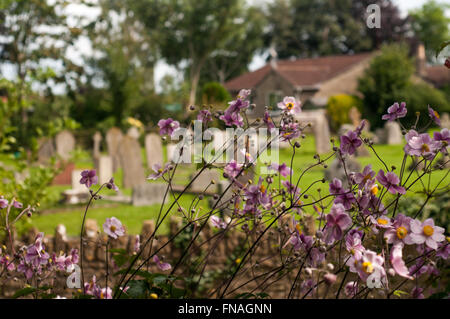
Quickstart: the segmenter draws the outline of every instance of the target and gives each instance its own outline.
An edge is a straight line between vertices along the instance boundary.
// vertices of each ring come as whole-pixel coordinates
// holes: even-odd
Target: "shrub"
[[[354,106],[361,110],[361,100],[354,96],[343,94],[339,94],[329,98],[327,106],[327,112],[331,121],[330,122],[332,130],[336,132],[342,124],[351,123],[349,116],[350,109]]]
[[[227,101],[228,101],[232,98],[229,93],[220,83],[216,82],[209,82],[205,83],[202,89],[202,103],[215,106],[225,106]]]

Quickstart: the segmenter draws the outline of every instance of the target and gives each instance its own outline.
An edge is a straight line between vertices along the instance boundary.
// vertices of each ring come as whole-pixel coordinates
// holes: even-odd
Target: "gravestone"
[[[337,156],[335,158],[328,168],[325,171],[324,178],[329,181],[331,181],[335,178],[340,179],[343,183],[344,188],[348,187],[347,177],[345,173],[344,167],[341,160]],[[345,168],[349,176],[353,172],[358,172],[361,170],[361,166],[357,160],[352,156],[345,156],[344,159],[345,164]]]
[[[389,121],[385,123],[386,137],[387,144],[391,145],[395,145],[402,144],[403,142],[403,137],[400,126],[397,122],[391,121]]]
[[[163,151],[161,139],[159,135],[152,133],[151,134],[147,134],[145,138],[145,143],[147,162],[147,167],[151,169],[154,164],[158,164],[162,165],[163,163]]]
[[[134,187],[145,183],[145,173],[144,168],[142,162],[141,150],[139,142],[134,138],[129,136],[125,136],[121,140],[118,151],[121,165],[123,170],[123,187],[127,188],[130,187]]]
[[[72,133],[67,130],[64,130],[57,134],[55,138],[56,150],[57,154],[64,160],[68,160],[69,159],[71,155],[70,153],[74,150],[75,146],[75,139]]]
[[[45,138],[40,138],[38,141],[39,148],[38,149],[38,162],[41,164],[47,164],[49,161],[51,157],[55,155],[55,149],[52,138],[43,137]]]
[[[107,131],[106,136],[106,141],[109,155],[112,157],[113,163],[113,171],[116,172],[120,166],[120,162],[119,151],[118,153],[120,143],[123,137],[123,134],[120,129],[116,127],[112,127]]]
[[[321,154],[329,152],[331,150],[330,141],[330,131],[328,121],[324,110],[315,110],[313,111],[303,111],[296,116],[296,118],[302,125],[306,125],[307,123],[311,123],[313,133],[315,137],[315,141],[316,153]],[[280,148],[282,148],[282,143],[280,143]]]
[[[159,183],[145,183],[133,187],[132,196],[132,206],[145,206],[157,204],[161,204],[163,202],[167,187],[167,184]]]
[[[101,133],[97,131],[94,135],[93,138],[93,157],[94,159],[100,157],[101,152],[100,148],[102,139],[102,137]]]
[[[387,133],[385,129],[383,128],[377,128],[375,131],[375,135],[373,138],[374,143],[377,144],[386,144],[387,142],[387,137],[386,133]]]
[[[447,113],[442,113],[440,120],[441,120],[441,127],[444,128],[450,129],[450,115]]]
[[[349,118],[351,121],[352,125],[356,128],[360,124],[361,120],[361,114],[358,109],[357,107],[353,106],[349,111],[349,115],[348,113]]]
[[[133,138],[137,139],[141,136],[140,135],[139,129],[133,126],[129,128],[127,132],[127,135]]]
[[[190,187],[191,191],[200,193],[205,192],[205,188],[207,192],[217,192],[218,188],[218,184],[220,177],[219,173],[215,170],[210,169],[206,169],[194,180]],[[214,184],[210,184],[212,180],[214,180]],[[191,176],[191,180],[192,178],[197,174],[195,174]]]
[[[98,166],[96,167],[97,171],[98,180],[99,184],[107,183],[111,178],[113,175],[113,162],[111,157],[109,156],[101,155],[97,160],[97,164]]]
[[[73,170],[71,174],[71,180],[72,188],[63,192],[64,200],[67,203],[72,204],[76,204],[87,201],[90,197],[89,190],[85,185],[81,184],[80,185],[81,174],[82,170]]]

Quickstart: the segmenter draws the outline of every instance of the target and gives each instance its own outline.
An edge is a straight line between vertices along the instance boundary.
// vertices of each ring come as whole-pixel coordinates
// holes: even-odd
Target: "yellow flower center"
[[[372,263],[370,262],[365,262],[362,264],[362,268],[364,272],[368,274],[372,273],[374,269]]]
[[[386,219],[380,218],[377,220],[378,224],[385,225],[389,224],[388,223],[388,221]]]
[[[239,258],[238,258],[235,260],[236,264],[240,264],[241,263],[241,259]]]
[[[434,110],[434,115],[439,119],[440,118],[439,114],[435,111]]]
[[[397,237],[400,239],[401,239],[405,238],[407,234],[407,230],[406,228],[401,226],[402,227],[398,227],[396,233],[397,233]]]
[[[155,293],[151,293],[150,296],[151,299],[158,299],[158,295]]]
[[[377,194],[379,190],[377,185],[375,185],[371,188],[370,192],[371,190],[371,194],[376,195],[377,195]]]
[[[100,295],[100,299],[104,299],[105,297],[104,292],[101,292]]]
[[[291,103],[287,103],[286,106],[288,110],[291,110],[294,106],[294,104],[290,102]]]
[[[434,230],[432,226],[426,225],[423,228],[423,233],[427,236],[432,236],[434,232]]]
[[[427,144],[423,144],[421,148],[422,153],[427,152],[431,151],[430,150],[429,146]]]
[[[110,229],[113,233],[114,232],[116,231],[116,227],[113,225],[111,225]]]
[[[301,227],[300,229],[300,224],[296,224],[296,226],[295,227],[299,234],[302,234]]]
[[[260,187],[260,191],[263,192],[265,192],[266,189],[264,185],[261,185]]]

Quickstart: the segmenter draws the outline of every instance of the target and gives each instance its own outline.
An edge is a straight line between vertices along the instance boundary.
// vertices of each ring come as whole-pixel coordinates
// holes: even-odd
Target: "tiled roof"
[[[364,60],[369,57],[373,53],[362,53],[364,54],[347,55],[331,56],[315,58],[310,58],[291,60],[281,60],[276,62],[276,67],[272,67],[270,63],[255,71],[246,73],[231,80],[225,83],[225,87],[229,90],[238,90],[242,88],[253,88],[272,70],[278,73],[295,86],[313,86],[331,78]]]
[[[440,87],[446,84],[450,84],[450,69],[449,69],[443,65],[436,65],[434,66],[429,66],[425,68],[426,73],[424,77],[435,85],[435,86]]]

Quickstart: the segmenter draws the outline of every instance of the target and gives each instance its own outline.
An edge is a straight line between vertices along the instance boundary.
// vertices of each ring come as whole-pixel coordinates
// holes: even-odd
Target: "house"
[[[242,87],[252,89],[251,102],[257,106],[248,116],[252,117],[262,117],[266,105],[276,107],[277,103],[285,96],[294,96],[302,101],[303,107],[315,109],[324,107],[331,96],[338,94],[358,95],[357,88],[359,79],[369,65],[371,60],[379,51],[350,55],[339,55],[311,58],[272,61],[256,71],[245,73],[225,83],[225,86],[234,97]],[[434,86],[439,87],[450,82],[450,70],[442,66],[425,66],[425,51],[423,45],[417,45],[411,50],[416,57],[417,71],[417,80],[426,82]]]

